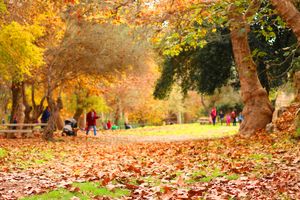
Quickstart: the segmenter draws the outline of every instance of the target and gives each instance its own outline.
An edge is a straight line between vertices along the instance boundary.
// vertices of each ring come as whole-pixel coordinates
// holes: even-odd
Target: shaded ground
[[[69,196],[62,197],[59,199],[76,199],[87,192],[83,189],[71,184],[75,182],[93,182],[99,184],[99,190],[106,189],[113,192],[117,189],[130,190],[129,194],[119,197],[113,197],[107,194],[111,198],[136,199],[196,199],[200,197],[207,199],[300,199],[300,146],[298,141],[292,139],[290,135],[282,133],[268,135],[261,133],[250,138],[244,138],[240,136],[235,136],[219,139],[210,139],[193,141],[175,142],[135,142],[138,136],[123,136],[115,133],[110,138],[105,140],[106,136],[92,137],[63,138],[60,142],[47,143],[37,138],[21,140],[0,140],[1,149],[0,154],[0,199],[16,199],[23,196],[37,194],[61,188],[69,192]],[[101,196],[90,194],[89,199],[101,199]],[[153,141],[153,136],[149,141]]]

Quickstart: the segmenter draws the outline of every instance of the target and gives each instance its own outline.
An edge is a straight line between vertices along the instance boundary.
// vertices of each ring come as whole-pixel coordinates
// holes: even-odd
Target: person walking
[[[229,126],[230,126],[231,118],[229,114],[227,114],[226,117],[226,125]]]
[[[51,115],[50,107],[48,105],[43,112],[41,118],[41,123],[48,123],[49,119]],[[41,128],[43,128],[46,126],[41,126]]]
[[[241,124],[244,119],[243,114],[242,116],[242,112],[240,112],[238,118],[238,122]]]
[[[221,110],[219,114],[220,121],[221,125],[223,124],[225,115],[222,110]]]
[[[96,125],[96,121],[99,117],[98,118],[97,114],[94,109],[91,109],[89,113],[88,111],[86,118],[87,124],[86,135],[88,135],[90,128],[93,128],[94,132],[94,136],[98,135],[97,134]]]
[[[217,112],[215,107],[213,107],[211,112],[211,116],[213,125],[215,125],[216,122]]]
[[[233,124],[233,126],[236,126],[236,112],[233,110],[231,113],[231,117]]]

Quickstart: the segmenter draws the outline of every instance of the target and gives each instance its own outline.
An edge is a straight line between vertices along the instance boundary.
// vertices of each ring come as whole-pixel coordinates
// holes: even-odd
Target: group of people
[[[217,113],[217,109],[215,108],[216,107],[212,108],[210,115],[212,122],[213,126],[214,124],[215,126],[218,115],[219,115],[219,120],[222,126],[226,119],[226,125],[229,126],[230,126],[230,122],[231,124],[232,122],[233,126],[236,126],[237,122],[241,123],[242,122],[244,118],[241,112],[240,112],[238,116],[235,110],[234,111],[233,109],[231,113],[227,113],[226,116],[221,109],[219,112],[220,113]]]
[[[99,117],[94,109],[91,109],[90,112],[87,113],[86,120],[87,124],[86,131],[86,136],[87,134],[88,136],[90,128],[91,130],[92,128],[94,132],[94,136],[98,135],[97,134],[96,120],[100,118]],[[102,124],[104,130],[115,130],[119,129],[119,127],[111,122],[109,119],[107,122]],[[132,126],[125,122],[124,125],[126,130],[127,129],[131,129],[132,127]]]

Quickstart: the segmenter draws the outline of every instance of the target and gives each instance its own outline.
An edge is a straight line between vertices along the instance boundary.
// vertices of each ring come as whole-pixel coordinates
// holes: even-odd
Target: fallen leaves
[[[67,138],[58,143],[45,143],[38,139],[18,140],[0,140],[1,147],[7,150],[9,154],[1,164],[0,169],[0,199],[16,199],[23,196],[38,194],[61,187],[73,193],[79,192],[79,188],[71,185],[72,183],[91,181],[96,182],[111,191],[120,188],[131,190],[131,194],[123,199],[196,199],[200,198],[209,199],[226,199],[233,198],[240,199],[244,198],[251,199],[274,199],[279,198],[283,195],[291,199],[300,199],[300,145],[290,140],[288,135],[279,133],[270,135],[261,132],[246,139],[241,136],[212,140],[189,141],[184,142],[140,143],[108,143],[96,138],[84,138],[78,137],[74,140]],[[107,197],[95,196],[94,199],[110,199]],[[27,165],[23,167],[17,160]],[[36,160],[43,160],[46,162],[36,162]],[[73,200],[79,198],[74,195]]]

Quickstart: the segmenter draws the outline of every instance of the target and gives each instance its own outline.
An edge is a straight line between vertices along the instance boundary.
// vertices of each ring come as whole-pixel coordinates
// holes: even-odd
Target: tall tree
[[[293,31],[297,37],[299,44],[300,42],[300,28],[299,23],[300,25],[300,13],[297,9],[295,5],[293,4],[291,0],[271,0],[271,2],[275,8],[278,13],[283,19],[287,24]]]
[[[233,51],[241,85],[242,98],[245,105],[244,110],[245,120],[240,129],[240,132],[245,133],[253,133],[256,129],[265,127],[265,125],[271,121],[272,113],[272,108],[266,92],[262,87],[257,74],[257,67],[252,58],[252,54],[248,42],[248,35],[253,18],[256,17],[262,1],[244,1],[238,0],[236,1],[213,1],[203,4],[199,3],[198,5],[191,2],[187,3],[186,7],[181,5],[179,10],[180,12],[176,15],[180,16],[179,20],[171,20],[167,19],[168,24],[167,27],[172,27],[173,29],[166,39],[166,43],[161,44],[167,44],[164,53],[173,57],[181,54],[187,50],[186,46],[195,47],[200,46],[201,48],[210,42],[207,32],[213,32],[213,27],[220,25],[225,27],[229,24],[231,31],[231,38]],[[188,13],[195,17],[193,23],[188,23],[188,21],[184,21]],[[175,73],[171,69],[168,78],[168,80],[175,81],[171,78]],[[180,3],[177,2],[169,6],[174,8],[175,5]],[[174,66],[181,64],[177,62]],[[194,25],[198,23],[198,27]],[[293,27],[297,27],[295,23]],[[230,7],[229,12],[227,12],[229,7]],[[281,1],[275,1],[282,3]],[[293,11],[292,13],[297,13]]]
[[[22,83],[27,76],[31,76],[32,69],[40,67],[43,63],[43,49],[37,47],[34,43],[38,37],[41,37],[43,33],[43,29],[37,25],[22,25],[16,22],[11,23],[1,27],[0,38],[0,67],[1,65],[0,71],[1,75],[7,80],[11,80],[12,102],[11,121],[21,107],[22,89]]]
[[[45,74],[47,78],[47,100],[52,112],[48,125],[44,132],[44,138],[48,140],[52,139],[59,112],[58,107],[54,99],[54,91],[65,82],[80,76],[92,74],[98,74],[107,76],[111,76],[120,72],[134,69],[137,70],[147,67],[144,64],[149,57],[150,52],[143,43],[136,42],[134,38],[130,34],[130,28],[124,25],[100,24],[72,18],[72,16],[66,16],[69,17],[67,24],[67,29],[60,45],[47,51],[47,70]]]
[[[231,38],[235,60],[239,76],[241,87],[241,94],[244,105],[243,114],[246,117],[240,128],[240,132],[246,134],[250,134],[254,132],[258,129],[263,128],[272,120],[272,116],[273,110],[267,94],[266,90],[264,90],[258,78],[257,71],[257,67],[252,58],[251,52],[248,41],[248,34],[250,30],[250,26],[247,20],[252,17],[256,13],[260,6],[260,1],[258,0],[251,3],[245,13],[242,12],[240,8],[235,5],[231,5],[229,17],[231,21],[230,23],[231,31]]]

